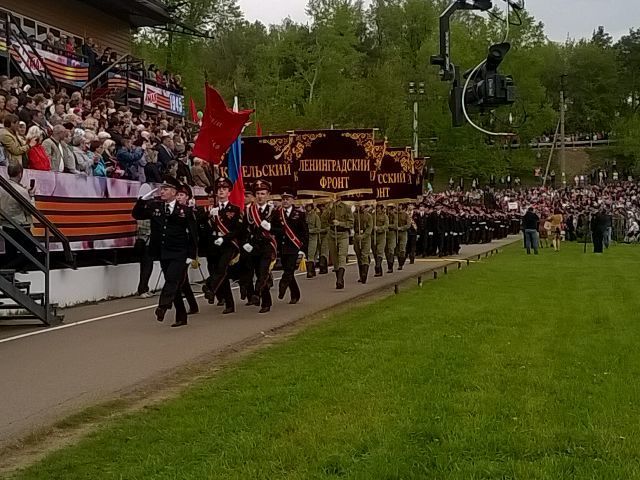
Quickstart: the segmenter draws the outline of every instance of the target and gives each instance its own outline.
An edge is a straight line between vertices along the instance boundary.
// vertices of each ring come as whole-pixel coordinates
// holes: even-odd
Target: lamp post
[[[419,154],[418,119],[419,115],[419,111],[418,98],[425,95],[425,81],[414,82],[416,81],[410,81],[408,85],[409,90],[409,94],[413,99],[413,149],[414,157],[417,158]]]

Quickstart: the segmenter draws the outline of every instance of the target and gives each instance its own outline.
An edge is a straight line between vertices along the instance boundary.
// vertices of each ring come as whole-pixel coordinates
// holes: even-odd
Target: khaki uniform
[[[388,217],[384,210],[378,210],[377,208],[375,215],[375,230],[373,238],[374,242],[373,249],[374,249],[375,271],[375,276],[382,276],[382,262],[385,254],[386,244],[386,237],[388,229],[389,221]]]
[[[408,238],[408,231],[411,226],[412,220],[406,211],[401,211],[398,215],[398,227],[397,242],[396,253],[398,258],[399,268],[402,271],[406,258],[406,253]]]
[[[387,213],[389,218],[389,224],[386,239],[386,245],[385,252],[388,269],[388,273],[392,273],[397,245],[398,235],[397,237],[398,229],[398,215],[395,208],[389,208]]]
[[[340,289],[344,288],[344,274],[347,261],[349,242],[349,233],[354,225],[354,217],[350,207],[340,201],[332,205],[328,205],[322,215],[325,224],[329,225],[328,240],[330,253],[336,275],[336,288]]]
[[[325,214],[328,208],[328,205],[325,205],[324,209],[320,215],[321,221],[321,230],[319,236],[320,245],[319,272],[321,274],[328,274],[328,261],[330,252],[329,247],[329,238],[328,240],[329,225],[327,222],[327,217]]]
[[[371,245],[371,236],[373,229],[373,218],[370,213],[363,209],[360,209],[354,213],[354,234],[353,241],[354,249],[357,259],[359,265],[369,265],[370,261]]]
[[[315,209],[309,211],[306,217],[309,235],[309,240],[308,244],[307,257],[308,261],[312,262],[316,262],[320,256],[320,237],[322,229],[320,216]]]

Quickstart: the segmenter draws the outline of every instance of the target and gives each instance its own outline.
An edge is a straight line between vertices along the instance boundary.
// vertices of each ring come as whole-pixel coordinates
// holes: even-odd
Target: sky
[[[606,30],[617,40],[620,36],[628,33],[629,28],[640,28],[640,0],[525,0],[527,9],[539,20],[545,24],[545,31],[550,39],[556,41],[565,41],[568,35],[572,38],[590,37],[593,31],[600,25],[604,25]],[[248,21],[259,20],[266,24],[278,23],[288,15],[295,21],[305,22],[307,18],[305,12],[306,0],[237,0]],[[502,8],[505,4],[499,0],[493,3]]]

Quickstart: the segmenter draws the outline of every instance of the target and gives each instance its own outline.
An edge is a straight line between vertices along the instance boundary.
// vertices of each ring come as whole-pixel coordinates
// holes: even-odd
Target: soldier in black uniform
[[[197,257],[197,228],[194,213],[190,207],[179,204],[175,198],[180,187],[180,181],[168,176],[160,187],[160,200],[151,200],[152,192],[138,199],[133,209],[132,215],[137,220],[151,220],[151,234],[150,247],[152,255],[160,261],[161,266],[165,281],[155,313],[157,321],[163,321],[167,310],[174,304],[176,310],[175,322],[171,327],[178,327],[187,324],[187,312],[182,298],[181,289],[182,285],[185,280],[188,266]]]
[[[213,272],[207,280],[203,288],[206,298],[211,302],[215,301],[216,293],[220,293],[225,302],[225,308],[222,314],[229,314],[235,312],[235,305],[228,275],[228,270],[231,264],[238,260],[240,248],[239,243],[243,230],[243,221],[242,210],[229,202],[229,194],[233,187],[231,181],[223,176],[215,181],[215,188],[217,200],[217,205],[209,210],[208,214],[214,237],[211,248],[209,272]]]
[[[281,261],[283,269],[283,274],[279,284],[279,291],[278,298],[283,299],[288,288],[290,291],[290,304],[296,304],[300,299],[300,290],[295,277],[295,272],[300,261],[304,257],[308,242],[308,228],[305,211],[293,206],[294,194],[292,188],[285,188],[282,194],[282,204],[277,211],[277,229],[274,229],[277,236]]]
[[[417,236],[416,241],[416,255],[424,258],[427,253],[427,215],[425,203],[420,203],[417,210],[413,213],[413,224],[414,222]]]
[[[277,240],[271,228],[277,227],[276,212],[274,207],[268,203],[271,190],[271,184],[264,180],[257,180],[253,186],[256,201],[246,207],[246,231],[245,242],[242,248],[252,256],[254,270],[256,277],[254,292],[250,302],[251,305],[261,306],[259,313],[268,313],[272,305],[270,290],[272,280],[271,271],[275,262],[277,253]]]
[[[187,273],[181,290],[183,295],[189,306],[188,315],[193,315],[199,313],[199,307],[190,283],[188,273],[188,267],[187,269]],[[176,198],[179,204],[193,208],[190,204],[193,198],[193,193],[190,186],[188,184],[182,183],[178,191]],[[198,261],[194,257],[194,261]]]

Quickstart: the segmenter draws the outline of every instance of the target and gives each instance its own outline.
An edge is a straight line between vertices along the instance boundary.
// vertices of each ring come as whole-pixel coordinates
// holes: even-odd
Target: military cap
[[[227,188],[231,191],[233,188],[233,183],[226,177],[219,177],[215,182],[215,189],[216,191],[221,188]]]
[[[252,190],[255,192],[263,190],[268,190],[266,191],[271,192],[272,187],[271,183],[267,181],[262,179],[259,179],[254,182]]]
[[[178,192],[182,184],[179,180],[171,176],[165,176],[161,185],[161,187],[172,188],[176,190]]]

